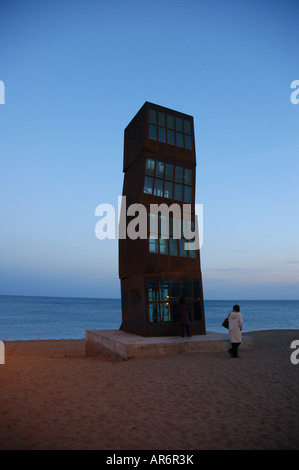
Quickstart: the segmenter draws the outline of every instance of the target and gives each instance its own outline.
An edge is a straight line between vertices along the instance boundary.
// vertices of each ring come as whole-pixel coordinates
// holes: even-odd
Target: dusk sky
[[[5,87],[5,103],[0,105],[0,294],[120,298],[120,284],[118,276],[118,240],[97,240],[95,233],[97,205],[112,204],[117,212],[117,201],[122,192],[123,176],[122,170],[124,129],[145,102],[149,101],[194,116],[197,164],[196,203],[203,204],[203,245],[201,251],[204,299],[299,299],[299,293],[299,191],[298,186],[299,126],[299,104],[291,102],[291,83],[299,78],[299,0],[155,0],[149,1],[55,0],[0,0],[0,79]]]

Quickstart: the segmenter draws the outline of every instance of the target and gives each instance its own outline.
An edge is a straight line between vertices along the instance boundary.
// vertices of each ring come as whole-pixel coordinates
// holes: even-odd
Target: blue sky
[[[291,82],[299,79],[298,42],[299,0],[183,0],[136,1],[102,0],[66,1],[2,0],[0,4],[0,79],[5,85],[5,104],[0,106],[0,294],[99,297],[120,297],[117,240],[98,240],[95,235],[95,208],[102,203],[116,204],[122,189],[123,130],[145,101],[150,101],[194,116],[197,160],[196,201],[204,206],[204,229],[201,256],[205,299],[298,299],[298,256],[298,201],[299,106],[291,103]]]

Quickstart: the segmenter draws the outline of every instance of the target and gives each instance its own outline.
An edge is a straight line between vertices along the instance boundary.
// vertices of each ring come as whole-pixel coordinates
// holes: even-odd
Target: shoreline
[[[298,397],[299,375],[299,366],[291,363],[291,342],[299,339],[299,329],[274,329],[248,332],[243,333],[252,337],[254,346],[252,351],[243,351],[240,345],[240,359],[233,359],[222,353],[193,353],[151,358],[137,358],[121,361],[103,356],[99,358],[85,357],[85,340],[23,340],[5,341],[5,364],[0,366],[0,449],[71,449],[133,450],[270,449],[299,449],[299,401]]]
[[[5,343],[22,342],[26,342],[33,341],[31,342],[40,341],[40,342],[47,341],[66,341],[64,342],[73,341],[85,341],[85,338],[54,338],[38,339],[34,338],[28,339],[1,339],[0,337],[0,341],[4,342]],[[268,329],[262,329],[246,331],[242,331],[242,336],[250,335],[256,333],[272,332],[285,331],[299,332],[299,328],[270,328]],[[219,329],[219,331],[215,331],[216,332],[223,333],[223,334],[228,333],[228,330],[224,328],[220,329],[222,330]],[[207,329],[207,331],[211,332],[215,332],[214,330]],[[96,328],[100,330],[105,330],[105,328]],[[120,328],[116,328],[113,330],[117,330]],[[173,336],[174,338],[177,336]]]

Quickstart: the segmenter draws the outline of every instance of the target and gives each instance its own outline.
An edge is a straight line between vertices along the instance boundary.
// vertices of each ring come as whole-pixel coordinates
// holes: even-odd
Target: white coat
[[[241,332],[243,325],[243,319],[241,314],[242,313],[233,311],[231,312],[230,312],[228,317],[229,323],[229,329],[230,341],[233,343],[241,343],[242,339],[241,338]]]

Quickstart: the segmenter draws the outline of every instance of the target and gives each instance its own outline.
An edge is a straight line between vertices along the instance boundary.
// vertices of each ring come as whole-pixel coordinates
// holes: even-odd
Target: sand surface
[[[299,330],[273,330],[250,333],[254,342],[254,351],[242,351],[241,345],[239,359],[231,359],[227,353],[190,354],[153,358],[131,359],[127,361],[104,358],[85,358],[84,353],[84,341],[77,340],[23,341],[5,342],[5,365],[0,365],[0,449],[70,449],[141,450],[254,449],[299,449],[299,365],[293,365],[290,360],[291,350],[290,345],[293,340],[299,340]]]

